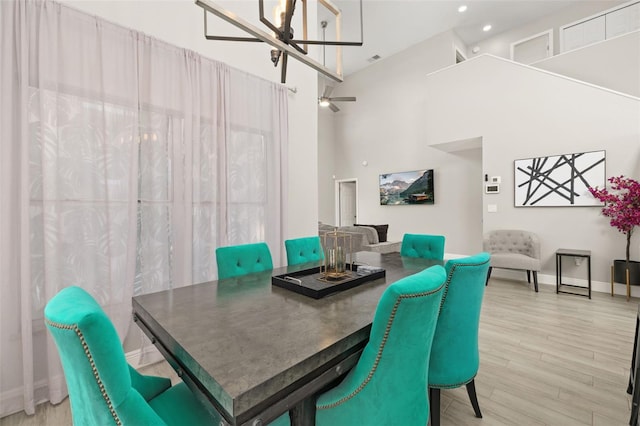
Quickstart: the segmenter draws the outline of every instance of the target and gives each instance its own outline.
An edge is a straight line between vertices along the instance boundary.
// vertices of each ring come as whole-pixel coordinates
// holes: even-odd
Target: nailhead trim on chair
[[[316,406],[316,409],[326,409],[333,408],[342,404],[355,396],[362,391],[371,380],[376,371],[388,338],[396,313],[401,301],[404,299],[416,298],[430,295],[439,291],[442,286],[441,286],[436,289],[428,292],[425,292],[408,295],[403,295],[399,296],[395,303],[386,326],[385,332],[372,367],[364,381],[352,392],[348,395],[335,402],[328,404]]]
[[[445,282],[445,288],[439,311],[440,313],[443,307],[448,291],[450,282],[453,274],[456,268],[460,267],[471,266],[480,266],[491,261],[487,259],[487,261],[479,263],[473,264],[455,264],[450,271]],[[441,385],[435,384],[429,385],[430,388],[447,389],[451,389],[460,387],[470,382],[475,379],[475,375],[467,381],[451,385]]]
[[[449,285],[450,282],[453,274],[455,270],[459,267],[470,266],[480,266],[490,262],[490,260],[487,260],[487,261],[479,263],[473,264],[454,264],[452,268],[449,272],[449,273],[445,282],[445,288],[443,294],[443,298],[442,298],[439,311],[441,311],[446,299],[448,293]]]
[[[122,426],[122,423],[119,418],[105,389],[88,346],[82,332],[76,324],[70,325],[55,323],[47,319],[45,319],[46,324],[57,328],[74,331],[79,338],[82,346],[92,369],[96,382],[114,420],[117,426]]]

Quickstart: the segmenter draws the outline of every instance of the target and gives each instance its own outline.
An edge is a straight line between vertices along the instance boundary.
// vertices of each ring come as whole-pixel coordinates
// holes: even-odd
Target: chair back
[[[218,279],[222,279],[240,276],[258,272],[268,271],[273,269],[273,264],[271,254],[268,246],[265,242],[223,247],[216,248],[216,259],[218,271]]]
[[[427,394],[427,369],[432,341],[446,276],[444,268],[438,265],[397,281],[385,290],[377,306],[370,333],[370,338],[357,364],[340,384],[319,397],[316,406],[316,425],[334,425],[373,424],[386,425],[397,424],[426,425],[429,417],[429,408]]]
[[[319,236],[313,236],[311,237],[306,237],[295,239],[290,239],[285,241],[285,245],[288,265],[295,265],[310,262],[322,260],[324,259],[324,255]]]
[[[405,234],[402,242],[400,254],[405,257],[424,258],[428,259],[443,260],[444,256],[445,237],[440,235],[412,234]]]
[[[478,333],[481,308],[490,259],[490,255],[484,252],[473,256],[448,261],[445,266],[447,277],[444,294],[432,347],[429,368],[429,386],[437,388],[452,388],[462,386],[469,382],[475,377],[479,366]]]
[[[132,387],[131,374],[117,333],[112,323],[97,302],[84,290],[79,287],[68,287],[62,290],[47,303],[44,311],[45,323],[55,342],[60,356],[69,393],[73,423],[77,425],[118,424],[163,424],[162,420],[151,408],[140,394]]]
[[[508,253],[521,254],[536,259],[540,259],[540,244],[538,236],[534,233],[528,231],[518,230],[493,230],[485,233],[483,240],[483,250],[489,253]]]

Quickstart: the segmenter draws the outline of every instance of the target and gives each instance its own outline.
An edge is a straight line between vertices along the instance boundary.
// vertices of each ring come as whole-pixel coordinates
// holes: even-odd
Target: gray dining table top
[[[360,252],[355,255],[356,263],[380,266],[386,269],[386,277],[319,299],[314,299],[271,284],[271,276],[313,266],[308,264],[291,267],[276,268],[272,272],[187,286],[133,298],[133,310],[159,340],[184,367],[190,375],[197,378],[211,397],[228,413],[226,417],[237,419],[290,389],[291,385],[313,373],[332,360],[368,340],[372,320],[380,296],[389,284],[405,276],[418,272],[435,262],[403,258],[397,253],[382,254],[369,252]]]

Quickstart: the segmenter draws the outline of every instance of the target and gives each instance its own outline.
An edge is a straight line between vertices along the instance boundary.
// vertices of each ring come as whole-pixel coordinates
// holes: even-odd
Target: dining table
[[[356,363],[369,337],[373,316],[382,293],[391,283],[443,261],[401,257],[399,253],[357,252],[352,257],[353,264],[380,267],[386,271],[384,276],[317,299],[272,284],[272,276],[291,274],[320,266],[320,262],[275,268],[271,271],[233,278],[190,285],[132,297],[134,320],[196,396],[214,414],[220,417],[222,425],[264,425],[288,411],[293,425],[315,425],[315,395],[341,379]]]

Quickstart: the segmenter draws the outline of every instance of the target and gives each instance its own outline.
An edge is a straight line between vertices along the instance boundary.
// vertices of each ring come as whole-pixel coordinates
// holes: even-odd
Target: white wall
[[[333,115],[334,114],[329,108],[319,108],[318,115],[318,191],[319,205],[318,220],[324,223],[335,224],[335,204],[334,199],[335,189],[335,180],[333,177],[336,173],[335,159],[339,152],[335,150],[335,133]],[[322,81],[319,86],[322,86]]]
[[[357,96],[357,102],[340,104],[341,111],[333,115],[335,126],[335,174],[338,179],[357,178],[359,187],[359,222],[379,224],[389,223],[389,240],[401,240],[404,233],[410,232],[444,234],[447,239],[446,251],[466,253],[479,251],[481,247],[481,188],[481,151],[477,149],[448,153],[428,146],[423,136],[423,123],[431,119],[425,113],[423,90],[425,76],[429,73],[455,63],[455,44],[460,42],[453,32],[446,32],[347,77],[333,93],[337,96]],[[379,201],[379,174],[416,170],[434,168],[436,205],[380,206]],[[321,203],[333,203],[332,199],[321,198]],[[330,149],[321,144],[319,150]],[[369,163],[365,168],[361,163],[365,160]],[[323,142],[328,138],[320,136]]]
[[[618,91],[640,97],[640,30],[611,39],[607,40],[546,59],[532,64],[533,66]]]
[[[270,46],[262,43],[208,41],[204,38],[203,19],[203,10],[192,1],[176,0],[167,0],[154,2],[138,0],[106,1],[82,0],[61,0],[64,3],[123,26],[140,31],[172,44],[193,50],[205,56],[272,81],[280,82],[280,67],[274,69],[269,56]],[[289,189],[288,193],[289,205],[286,225],[287,238],[317,233],[317,186],[308,183],[317,181],[317,72],[291,58],[288,62],[287,87],[297,88],[297,94],[289,94]],[[257,2],[236,3],[237,7],[244,7],[247,13],[257,14]],[[309,7],[309,32],[313,35],[317,30],[315,26],[315,8]],[[217,31],[215,25],[209,32],[225,36]]]
[[[602,1],[582,1],[559,12],[548,16],[518,28],[500,33],[477,44],[480,48],[479,52],[474,54],[469,50],[471,57],[483,54],[490,54],[506,58],[510,58],[510,44],[548,30],[553,28],[554,38],[553,42],[554,48],[554,54],[559,53],[560,44],[558,31],[559,27],[627,2],[629,0],[604,0]]]
[[[480,249],[482,232],[497,228],[522,228],[539,233],[542,240],[543,260],[542,281],[555,282],[555,250],[559,248],[590,249],[593,253],[593,279],[603,284],[609,281],[611,259],[624,257],[625,237],[610,226],[598,208],[513,208],[513,163],[514,159],[606,149],[607,153],[607,176],[625,175],[640,179],[640,105],[638,99],[497,58],[484,56],[443,69],[454,62],[451,47],[457,37],[451,33],[444,33],[348,77],[334,92],[343,96],[357,96],[357,102],[344,105],[343,111],[334,115],[335,128],[336,178],[359,178],[360,222],[389,224],[390,239],[399,240],[405,232],[441,233],[447,237],[446,252],[472,253]],[[377,187],[379,173],[435,168],[436,202],[435,206],[380,206]],[[480,140],[483,148],[449,153],[435,149],[434,145]],[[500,195],[484,195],[482,177],[486,174],[503,178]],[[635,235],[631,257],[640,258],[639,243]],[[580,278],[583,269],[565,268],[566,274]],[[488,203],[498,205],[498,213],[486,213]],[[364,159],[368,161],[367,168],[360,165]]]
[[[484,230],[513,228],[530,230],[539,234],[542,244],[542,274],[555,275],[555,250],[561,248],[591,249],[593,280],[608,282],[610,262],[615,258],[624,258],[625,237],[610,226],[608,220],[600,215],[600,207],[514,208],[514,191],[513,161],[518,159],[606,149],[606,176],[626,175],[636,179],[640,178],[640,99],[598,88],[491,56],[481,56],[428,76],[421,92],[424,102],[423,140],[428,144],[457,140],[475,135],[483,138],[483,173],[502,177],[501,193],[483,196],[483,212]],[[498,213],[486,213],[488,203],[497,205]],[[634,242],[631,255],[635,259],[639,259],[638,244]]]

